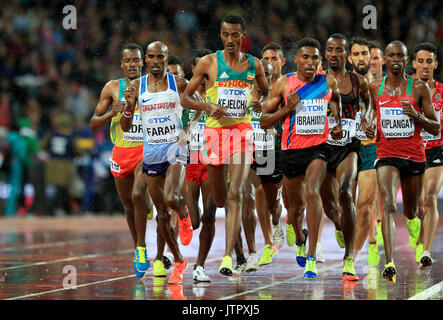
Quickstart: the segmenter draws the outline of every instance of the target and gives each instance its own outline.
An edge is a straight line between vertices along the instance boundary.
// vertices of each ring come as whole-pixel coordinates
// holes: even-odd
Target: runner
[[[327,140],[328,160],[328,169],[321,190],[322,200],[326,216],[334,222],[337,241],[340,247],[345,249],[342,280],[358,281],[359,279],[355,272],[354,261],[355,213],[355,204],[352,189],[356,178],[360,152],[360,141],[355,137],[356,131],[356,115],[359,110],[359,97],[364,105],[368,105],[370,100],[367,82],[361,75],[346,71],[345,67],[348,54],[346,37],[337,33],[330,36],[326,43],[325,57],[330,67],[328,73],[336,79],[339,87],[342,107],[342,116],[343,136],[342,140],[334,140],[331,135]],[[335,125],[335,117],[328,117],[331,126]]]
[[[396,205],[397,193],[400,186],[402,190],[404,212],[410,237],[410,243],[416,243],[420,232],[420,221],[417,217],[418,204],[423,184],[423,176],[426,164],[426,156],[422,138],[420,134],[423,128],[428,132],[434,135],[438,135],[440,131],[440,125],[432,105],[430,90],[426,82],[405,75],[405,68],[408,61],[407,47],[400,41],[396,40],[389,43],[385,50],[385,59],[388,76],[369,84],[372,103],[367,110],[369,117],[363,116],[371,121],[375,111],[377,119],[377,159],[375,165],[377,172],[377,182],[383,201],[383,221],[382,225],[386,262],[382,276],[389,282],[395,283],[397,272],[393,259],[394,239],[393,221],[397,210]],[[368,138],[372,138],[375,132],[373,127],[368,127],[364,121],[362,126]]]
[[[322,213],[322,204],[320,196],[320,187],[326,174],[327,164],[327,156],[326,143],[328,139],[329,127],[327,120],[327,109],[329,104],[335,115],[337,125],[330,131],[334,139],[341,139],[343,134],[341,123],[341,105],[337,81],[331,76],[316,72],[321,64],[320,45],[317,40],[310,38],[303,38],[297,43],[294,61],[297,65],[297,72],[288,74],[275,82],[262,114],[260,124],[263,129],[271,128],[278,121],[283,120],[283,130],[280,154],[283,174],[283,182],[286,188],[289,204],[289,216],[294,222],[297,250],[297,261],[300,266],[305,267],[305,278],[317,278],[317,271],[315,258],[319,227]],[[308,238],[307,230],[302,228],[302,222],[304,217],[305,201],[309,234],[309,243],[308,256],[306,260],[306,242]],[[282,108],[277,109],[281,103]]]
[[[173,55],[169,55],[168,63],[168,67],[167,72],[180,77],[185,77],[185,74],[183,68],[183,60],[177,56]]]
[[[174,257],[175,263],[172,274],[167,283],[180,284],[183,280],[183,274],[187,266],[187,262],[181,254],[170,220],[170,210],[176,211],[178,215],[180,239],[183,245],[189,245],[193,233],[189,214],[181,194],[181,189],[184,181],[185,169],[188,159],[187,147],[182,134],[183,129],[181,118],[183,109],[180,103],[180,96],[188,82],[183,78],[167,73],[168,47],[160,41],[156,41],[149,44],[146,49],[145,61],[147,65],[147,75],[133,81],[125,91],[125,96],[127,103],[121,121],[123,131],[130,129],[134,116],[134,109],[137,100],[140,107],[140,115],[144,133],[143,156],[143,172],[147,174],[148,188],[157,211],[160,230]]]
[[[268,93],[268,87],[261,62],[255,57],[241,52],[241,43],[245,37],[246,23],[242,17],[234,15],[229,15],[222,18],[220,34],[224,49],[213,54],[208,55],[202,58],[195,69],[194,74],[182,97],[183,106],[193,109],[203,109],[212,113],[207,119],[204,131],[205,143],[205,153],[203,158],[208,164],[208,171],[215,203],[219,207],[226,207],[226,246],[223,260],[219,270],[221,274],[232,276],[232,254],[241,227],[242,195],[243,187],[246,181],[252,159],[251,136],[252,129],[248,109],[251,103],[252,87],[255,78],[261,92],[266,97]],[[203,103],[191,98],[205,77],[208,77],[208,89],[206,93],[207,102]],[[226,169],[229,173],[229,186],[226,180]]]
[[[443,183],[443,142],[441,133],[435,136],[423,130],[422,135],[425,146],[426,160],[426,168],[423,180],[423,187],[419,207],[419,217],[422,223],[421,233],[416,248],[416,259],[423,268],[432,265],[432,260],[430,252],[435,235],[439,219],[439,214],[437,206],[437,201],[439,193]],[[437,67],[438,63],[437,56],[437,47],[430,43],[420,43],[415,48],[415,57],[412,63],[416,71],[416,77],[426,82],[429,86],[432,98],[432,103],[436,113],[437,119],[443,120],[442,114],[443,98],[443,84],[434,79],[434,71]]]
[[[370,53],[371,58],[370,59],[370,65],[369,72],[378,80],[387,75],[387,73],[383,71],[383,66],[385,65],[385,61],[383,55],[383,48],[378,41],[369,41]]]
[[[135,251],[134,256],[134,271],[138,277],[142,277],[149,266],[149,262],[144,255],[147,212],[152,212],[152,201],[145,185],[146,178],[142,173],[143,143],[143,136],[138,105],[135,108],[133,125],[128,132],[123,132],[120,121],[125,103],[124,92],[129,82],[140,77],[143,65],[143,49],[135,43],[128,43],[122,47],[120,52],[121,66],[124,74],[124,78],[109,81],[102,90],[99,101],[93,115],[90,120],[90,126],[92,130],[97,130],[105,126],[111,120],[110,133],[111,140],[114,145],[111,160],[111,172],[114,177],[116,187],[124,208],[127,222],[133,239]]]

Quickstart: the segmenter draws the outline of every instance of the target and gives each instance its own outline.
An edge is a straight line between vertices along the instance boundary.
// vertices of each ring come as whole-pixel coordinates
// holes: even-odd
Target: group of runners
[[[348,38],[338,33],[330,35],[324,47],[314,38],[299,39],[292,52],[297,71],[281,74],[286,60],[282,47],[276,43],[266,44],[259,59],[240,50],[246,34],[246,21],[238,15],[228,15],[222,19],[219,30],[224,49],[214,53],[207,49],[197,50],[192,68],[193,77],[186,81],[181,59],[169,53],[167,45],[159,41],[150,42],[144,49],[132,42],[123,46],[120,55],[124,78],[107,82],[89,124],[93,130],[101,129],[110,121],[110,134],[114,147],[111,160],[111,169],[134,243],[134,273],[141,278],[150,267],[145,241],[147,220],[156,208],[157,234],[157,249],[153,267],[153,277],[166,277],[168,267],[174,266],[167,283],[180,284],[188,264],[177,242],[187,246],[193,238],[193,231],[200,227],[198,256],[193,271],[194,281],[210,282],[204,266],[214,238],[217,207],[225,209],[225,252],[218,272],[227,276],[254,271],[272,262],[273,258],[284,245],[293,246],[297,264],[304,269],[304,278],[318,278],[317,263],[325,261],[320,239],[325,216],[333,222],[338,246],[344,249],[342,278],[346,281],[359,281],[353,263],[369,236],[368,263],[377,266],[380,262],[379,246],[383,247],[385,255],[383,278],[395,283],[397,272],[394,262],[394,219],[397,213],[397,192],[401,189],[410,245],[416,252],[416,260],[422,268],[432,265],[431,248],[438,222],[437,198],[442,184],[442,162],[441,113],[443,85],[435,80],[433,73],[437,66],[437,48],[431,43],[417,44],[413,55],[414,76],[405,73],[410,58],[405,44],[395,39],[384,48],[361,37]],[[255,241],[256,212],[266,245],[259,258]],[[283,207],[286,211],[286,236],[280,223]],[[247,243],[248,257],[243,253],[243,237]],[[324,71],[322,66],[325,59],[329,68]]]

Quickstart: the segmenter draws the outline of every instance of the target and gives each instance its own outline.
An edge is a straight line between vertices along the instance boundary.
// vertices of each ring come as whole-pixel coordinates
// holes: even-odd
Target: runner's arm
[[[266,102],[269,92],[269,86],[267,81],[262,63],[259,59],[254,57],[256,68],[256,76],[254,82],[258,87],[257,95],[253,95],[252,106],[255,112],[262,112],[262,107]]]
[[[277,110],[278,106],[281,104],[283,105],[284,97],[286,90],[286,77],[282,77],[276,81],[271,90],[271,92],[264,106],[262,114],[260,118],[260,127],[263,129],[270,129],[275,124],[292,112],[294,110],[297,103],[300,101],[298,95],[294,92],[294,100],[292,104],[288,103],[288,105]],[[298,102],[296,100],[298,96]],[[289,95],[288,100],[289,102]]]
[[[341,99],[337,81],[333,77],[329,75],[327,77],[327,82],[332,94],[329,104],[333,113],[336,123],[336,125],[332,128],[331,132],[331,136],[334,140],[338,140],[342,138],[343,134],[342,127],[342,110]]]
[[[413,108],[412,108],[410,116],[418,123],[422,126],[424,130],[434,135],[438,135],[440,131],[440,124],[436,117],[435,110],[433,106],[432,101],[430,90],[428,84],[422,80],[416,82],[415,89],[415,93],[419,95],[418,98],[419,105],[421,106],[422,114]]]
[[[188,124],[184,127],[183,131],[185,131],[188,135],[192,129],[197,123],[200,119],[204,111],[200,110],[196,110],[196,111],[193,116],[193,117]],[[181,77],[175,76],[176,81],[180,98],[181,98],[186,88],[189,83],[186,79]],[[194,91],[192,98],[200,102],[205,102],[204,100],[197,91]]]
[[[140,80],[136,79],[131,81],[131,82],[127,88],[124,92],[124,96],[127,101],[120,122],[122,130],[125,132],[129,131],[131,127],[136,103],[138,99],[139,86]]]
[[[376,81],[369,84],[368,89],[370,96],[370,103],[366,106],[366,110],[362,115],[361,125],[364,132],[368,138],[372,139],[375,135],[376,128],[376,124],[374,124],[376,107],[375,103],[376,99],[375,100],[375,95],[378,90],[380,82]]]
[[[100,95],[99,101],[91,118],[89,124],[91,130],[97,130],[105,126],[108,121],[109,121],[120,112],[123,112],[124,103],[118,102],[116,104],[112,105],[113,97],[112,93],[114,88],[115,80],[111,80],[103,88]],[[112,106],[110,111],[108,113],[109,106]]]

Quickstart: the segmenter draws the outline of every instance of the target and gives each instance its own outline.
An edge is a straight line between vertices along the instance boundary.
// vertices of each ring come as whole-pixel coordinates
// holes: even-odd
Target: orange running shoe
[[[173,271],[169,279],[168,280],[168,284],[180,284],[183,280],[183,275],[187,267],[187,263],[185,259],[182,259],[185,261],[182,263],[175,262]]]
[[[187,216],[181,220],[179,216],[178,218],[179,228],[179,232],[180,242],[185,246],[189,245],[192,239],[193,235],[193,231],[189,212],[186,206]]]

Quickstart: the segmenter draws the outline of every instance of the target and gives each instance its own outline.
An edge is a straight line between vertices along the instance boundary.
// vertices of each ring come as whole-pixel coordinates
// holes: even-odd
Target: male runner
[[[241,52],[241,44],[246,34],[246,23],[242,17],[234,15],[229,15],[222,18],[220,34],[224,49],[213,54],[208,55],[202,58],[195,69],[194,74],[182,97],[183,106],[193,109],[202,109],[212,112],[207,119],[204,131],[205,143],[205,152],[204,159],[208,164],[208,171],[215,203],[219,207],[226,207],[226,246],[223,260],[219,270],[223,275],[232,276],[232,255],[241,225],[242,199],[242,190],[248,175],[252,157],[250,116],[248,110],[251,101],[253,82],[255,78],[262,94],[267,97],[268,87],[260,60],[248,54]],[[206,92],[206,102],[199,102],[191,97],[206,76],[209,88]],[[227,169],[229,173],[229,186],[224,176]]]
[[[440,131],[440,124],[436,117],[432,102],[429,88],[426,82],[405,75],[405,69],[408,59],[407,47],[401,41],[395,40],[388,44],[385,50],[385,60],[387,68],[387,76],[369,84],[372,103],[367,109],[369,119],[373,118],[375,111],[377,119],[377,156],[376,165],[378,186],[383,200],[383,222],[382,227],[386,260],[383,276],[389,282],[395,283],[397,271],[393,259],[394,239],[393,220],[396,215],[396,205],[397,193],[400,185],[402,189],[404,211],[410,238],[410,243],[416,243],[420,230],[420,221],[417,216],[418,205],[423,184],[423,176],[426,165],[426,155],[421,135],[422,128],[434,135],[438,135]],[[375,128],[363,122],[362,125],[368,138],[374,137]]]
[[[149,44],[146,49],[145,60],[147,67],[147,75],[133,81],[125,91],[125,96],[127,103],[121,121],[122,128],[125,132],[130,128],[133,120],[135,104],[138,99],[144,136],[143,153],[143,172],[147,174],[147,185],[158,214],[158,222],[162,235],[173,255],[175,262],[174,269],[167,283],[180,284],[183,280],[183,274],[187,266],[187,262],[181,254],[170,221],[170,211],[172,210],[178,213],[180,239],[183,245],[188,245],[192,238],[192,232],[190,217],[181,194],[188,154],[186,146],[178,137],[183,129],[181,118],[183,109],[180,103],[180,96],[187,84],[186,79],[167,73],[168,47],[160,41],[156,41]]]
[[[321,189],[322,200],[326,216],[334,222],[337,241],[340,247],[345,249],[342,280],[359,281],[358,277],[355,273],[353,252],[354,248],[355,224],[355,204],[352,189],[357,173],[360,150],[360,141],[355,137],[356,131],[356,115],[360,108],[359,97],[364,105],[368,105],[370,101],[367,82],[361,75],[346,71],[345,66],[348,54],[346,37],[337,33],[330,36],[326,43],[325,57],[329,65],[328,73],[337,80],[341,97],[343,136],[342,140],[335,140],[329,137],[327,142],[328,158],[328,164],[327,173]],[[335,123],[335,117],[329,117],[330,125]]]
[[[192,226],[195,231],[202,222],[202,227],[199,237],[199,249],[197,258],[193,272],[193,279],[197,282],[210,282],[210,278],[206,273],[204,266],[207,257],[213,241],[215,233],[215,218],[217,207],[215,206],[211,192],[211,188],[206,164],[201,162],[202,157],[201,153],[203,150],[203,130],[205,126],[206,117],[204,114],[190,133],[189,146],[190,152],[190,162],[187,166],[185,180],[182,192],[191,216]],[[192,70],[194,70],[200,59],[205,56],[213,52],[208,49],[199,49],[196,53]],[[194,118],[195,111],[190,109],[183,109],[183,122],[185,125]],[[207,79],[205,78],[201,83],[197,90],[201,97],[205,100],[205,96]],[[201,214],[198,202],[199,202],[200,190],[202,194],[203,214]]]
[[[383,71],[383,67],[385,63],[385,62],[383,54],[383,49],[379,42],[375,41],[369,41],[370,53],[371,58],[370,59],[370,65],[369,72],[378,80],[382,78],[383,76],[388,75]]]
[[[317,40],[310,38],[303,38],[297,43],[294,61],[297,65],[297,72],[288,74],[276,81],[264,109],[259,123],[263,129],[271,128],[278,121],[283,120],[283,130],[280,155],[285,185],[289,203],[289,214],[294,222],[297,248],[297,261],[300,266],[305,266],[305,278],[317,278],[317,271],[315,258],[319,227],[322,213],[322,204],[320,196],[320,187],[326,174],[327,164],[327,156],[326,143],[329,133],[329,126],[327,120],[327,110],[329,105],[335,114],[337,125],[330,131],[334,139],[342,139],[341,110],[340,98],[337,81],[331,76],[316,72],[321,64],[320,45]],[[306,206],[309,235],[309,247],[307,261],[305,249],[306,243],[308,237],[306,229],[302,230],[302,224],[306,201]],[[282,108],[277,109],[281,103]]]
[[[419,208],[419,217],[422,223],[422,228],[416,251],[416,258],[422,267],[430,266],[432,262],[430,251],[436,233],[439,217],[437,202],[438,196],[443,183],[443,145],[442,132],[435,136],[423,130],[422,135],[425,146],[426,160],[426,166]],[[420,43],[415,48],[415,57],[412,63],[416,71],[416,77],[426,82],[430,89],[433,107],[440,122],[443,120],[442,114],[443,98],[443,84],[434,79],[434,70],[438,67],[437,52],[437,47],[430,43]]]
[[[185,74],[183,68],[183,60],[177,56],[173,55],[169,55],[168,63],[168,67],[167,72],[180,77],[185,77]]]
[[[363,107],[356,115],[357,124],[356,131],[356,136],[361,142],[361,147],[360,152],[361,158],[361,162],[358,168],[357,183],[358,181],[358,193],[356,209],[356,226],[354,248],[354,258],[357,259],[358,254],[367,238],[369,233],[368,264],[376,267],[380,260],[373,223],[376,218],[377,207],[376,204],[377,188],[373,187],[377,185],[376,172],[374,165],[376,158],[376,150],[375,137],[369,140],[361,129],[361,119],[364,112],[364,105],[360,105]],[[354,72],[364,77],[369,83],[375,80],[374,76],[369,72],[371,59],[370,54],[371,51],[367,40],[360,37],[353,37],[350,42],[349,47],[350,54],[348,59],[352,66]]]
[[[124,91],[131,81],[140,77],[143,65],[143,49],[138,45],[131,42],[122,47],[120,52],[121,66],[124,74],[124,78],[109,81],[102,90],[99,101],[90,122],[91,129],[96,130],[102,128],[111,120],[110,135],[114,146],[111,159],[111,172],[114,177],[117,190],[125,211],[126,218],[134,243],[135,250],[134,271],[138,277],[142,277],[149,266],[149,261],[145,255],[146,213],[152,210],[152,201],[144,183],[146,179],[142,172],[143,144],[143,133],[141,127],[140,113],[138,107],[135,108],[133,125],[128,132],[123,132],[121,125],[122,112],[125,104]]]

